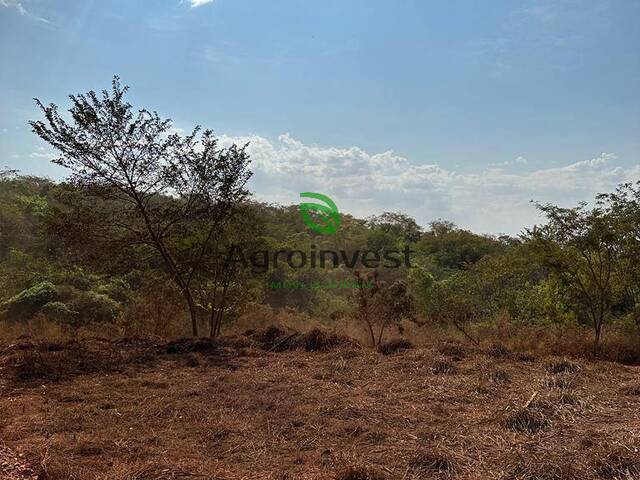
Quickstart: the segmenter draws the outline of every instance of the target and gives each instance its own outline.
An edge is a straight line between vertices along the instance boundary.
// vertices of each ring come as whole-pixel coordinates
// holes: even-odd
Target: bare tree
[[[198,126],[188,135],[182,136],[174,132],[171,121],[145,109],[136,110],[124,99],[129,87],[121,85],[118,77],[114,77],[110,91],[105,90],[99,95],[92,90],[85,94],[71,95],[70,120],[63,119],[56,104],[45,105],[36,99],[45,117],[44,121],[30,121],[33,131],[61,155],[53,162],[71,170],[70,182],[111,205],[103,221],[102,232],[133,244],[146,245],[158,254],[165,268],[178,287],[188,306],[194,336],[198,335],[197,309],[192,289],[194,282],[202,272],[203,260],[211,253],[217,237],[239,204],[249,195],[245,187],[251,173],[248,169],[249,158],[245,148],[234,145],[221,149],[211,130],[202,131]]]

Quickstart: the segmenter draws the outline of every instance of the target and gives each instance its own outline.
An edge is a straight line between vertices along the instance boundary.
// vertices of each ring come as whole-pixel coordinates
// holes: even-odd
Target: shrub
[[[575,380],[575,376],[570,373],[564,372],[559,374],[549,375],[544,377],[542,382],[543,386],[550,388],[556,388],[560,390],[569,390],[572,386]]]
[[[216,340],[209,338],[181,338],[179,339],[168,342],[165,348],[165,352],[171,354],[181,354],[195,352],[218,352],[220,345]]]
[[[68,307],[65,303],[58,301],[53,302],[46,303],[42,308],[40,312],[50,319],[60,323],[72,323],[75,319],[79,312],[74,311]]]
[[[131,289],[129,285],[122,279],[112,279],[109,283],[99,286],[95,291],[100,294],[105,295],[119,302],[123,303],[129,300],[131,296]]]
[[[92,287],[92,282],[91,278],[80,269],[76,267],[76,269],[64,273],[60,279],[55,281],[58,283],[62,283],[71,286],[76,289],[84,291],[89,291]]]
[[[0,306],[8,320],[25,320],[30,318],[40,310],[45,305],[56,300],[57,296],[56,286],[49,282],[41,282],[21,292],[0,305]]]
[[[72,309],[78,312],[77,323],[81,325],[85,325],[92,322],[99,322],[110,323],[115,320],[119,312],[119,304],[107,296],[90,291],[88,292],[83,292],[72,302]]]

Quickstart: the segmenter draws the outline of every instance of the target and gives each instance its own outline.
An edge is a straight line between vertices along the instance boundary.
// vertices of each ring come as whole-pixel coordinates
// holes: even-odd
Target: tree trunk
[[[221,309],[218,315],[216,326],[215,337],[219,337],[221,333],[221,327],[224,315],[224,309]]]
[[[596,357],[600,354],[599,353],[600,342],[601,338],[602,322],[598,322],[595,326],[595,337],[594,350],[594,354]]]
[[[222,308],[215,309],[212,305],[212,309],[210,313],[210,338],[215,338],[219,336],[221,331],[221,325],[223,318],[224,312]]]
[[[213,305],[213,300],[211,303],[211,311],[209,314],[209,338],[214,338],[216,335],[217,324],[216,321],[216,310]]]
[[[195,303],[192,296],[190,291],[188,289],[184,289],[183,294],[188,304],[189,310],[192,326],[192,336],[196,337],[199,335],[198,328],[198,324],[197,313]]]

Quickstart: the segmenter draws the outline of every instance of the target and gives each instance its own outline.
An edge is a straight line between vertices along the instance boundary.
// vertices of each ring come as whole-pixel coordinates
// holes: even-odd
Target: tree
[[[634,183],[627,183],[619,185],[615,192],[598,195],[597,200],[600,207],[606,209],[617,227],[617,241],[620,250],[619,261],[620,265],[618,278],[625,292],[626,302],[631,308],[635,322],[640,326],[640,267],[637,261],[640,255],[640,182]]]
[[[33,131],[61,154],[54,162],[72,171],[69,182],[109,205],[104,211],[102,234],[131,244],[147,246],[159,256],[166,270],[178,287],[188,306],[194,336],[198,335],[197,309],[192,290],[194,282],[202,272],[203,259],[210,254],[216,238],[239,204],[249,195],[245,187],[251,174],[248,169],[249,158],[244,146],[221,149],[211,130],[202,130],[198,127],[185,137],[173,132],[171,121],[145,109],[137,111],[124,99],[129,87],[121,85],[118,77],[114,77],[111,91],[103,90],[100,96],[93,91],[71,96],[70,123],[61,116],[55,103],[47,106],[35,99],[45,117],[44,121],[30,121]]]
[[[443,277],[454,271],[468,268],[485,256],[494,254],[503,250],[505,246],[493,238],[488,236],[480,235],[458,228],[453,223],[442,220],[430,222],[430,230],[423,235],[417,244],[417,249],[421,256],[426,258],[439,270],[436,276]]]
[[[249,205],[243,205],[240,215],[216,238],[214,248],[215,253],[206,258],[203,268],[206,274],[198,283],[195,289],[200,304],[208,310],[209,322],[209,333],[212,338],[220,335],[223,322],[230,314],[238,313],[242,303],[248,302],[250,298],[250,269],[244,270],[234,256],[236,249],[243,251],[253,251],[261,242],[260,235],[261,221],[256,210]]]
[[[353,271],[357,284],[354,295],[357,306],[356,315],[358,319],[367,330],[372,346],[377,346],[381,344],[386,329],[394,325],[401,331],[400,322],[405,318],[412,319],[414,310],[413,298],[409,294],[406,283],[401,280],[388,284],[379,278],[379,273],[375,270],[371,273]]]
[[[422,234],[422,229],[413,218],[400,212],[384,212],[377,216],[372,216],[367,219],[368,226],[373,230],[380,230],[393,236],[397,241],[410,242],[416,242]]]
[[[613,306],[620,300],[622,293],[619,280],[620,272],[620,224],[609,210],[599,206],[590,210],[582,202],[577,208],[563,208],[549,204],[536,205],[546,216],[548,221],[546,225],[527,230],[525,235],[539,255],[541,263],[555,275],[566,289],[582,317],[587,319],[594,329],[596,350],[598,348],[603,327],[611,319]]]

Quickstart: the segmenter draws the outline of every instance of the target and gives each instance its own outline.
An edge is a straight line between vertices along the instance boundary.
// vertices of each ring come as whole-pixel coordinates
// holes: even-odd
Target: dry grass
[[[409,461],[409,470],[414,474],[422,476],[441,473],[453,474],[456,470],[455,466],[452,460],[445,455],[440,453],[426,452],[421,452]]]
[[[445,342],[438,347],[438,352],[442,355],[448,357],[453,361],[457,361],[461,360],[466,357],[467,350],[462,344],[450,342]]]
[[[491,345],[487,352],[487,356],[494,358],[505,358],[510,354],[510,350],[504,345],[499,343],[494,343],[496,344]]]
[[[504,427],[512,431],[530,434],[536,433],[549,427],[549,421],[544,414],[540,412],[536,412],[526,408],[520,408],[515,411],[507,415],[503,422]]]
[[[580,371],[580,366],[576,364],[565,359],[561,360],[555,361],[549,363],[546,367],[547,371],[552,374],[574,373]]]
[[[378,345],[378,351],[384,355],[390,355],[394,353],[406,350],[413,348],[413,345],[408,340],[404,339],[393,339]]]
[[[435,361],[431,369],[434,374],[452,374],[456,372],[456,368],[455,364],[448,360],[439,359]]]
[[[305,335],[283,329],[215,340],[185,339],[170,343],[145,339],[73,342],[24,342],[0,348],[0,479],[160,480],[179,479],[360,480],[433,479],[574,480],[640,479],[640,396],[630,391],[637,383],[638,369],[604,362],[568,362],[561,358],[542,358],[533,363],[519,361],[515,355],[494,357],[462,346],[463,353],[442,347],[416,347],[386,356],[328,332]],[[472,387],[484,380],[483,393]]]
[[[386,478],[384,476],[365,467],[349,467],[344,470],[338,473],[335,479],[338,480],[383,480]]]
[[[640,478],[640,451],[637,449],[621,449],[610,453],[596,462],[597,471],[601,478],[608,480],[634,480]]]

